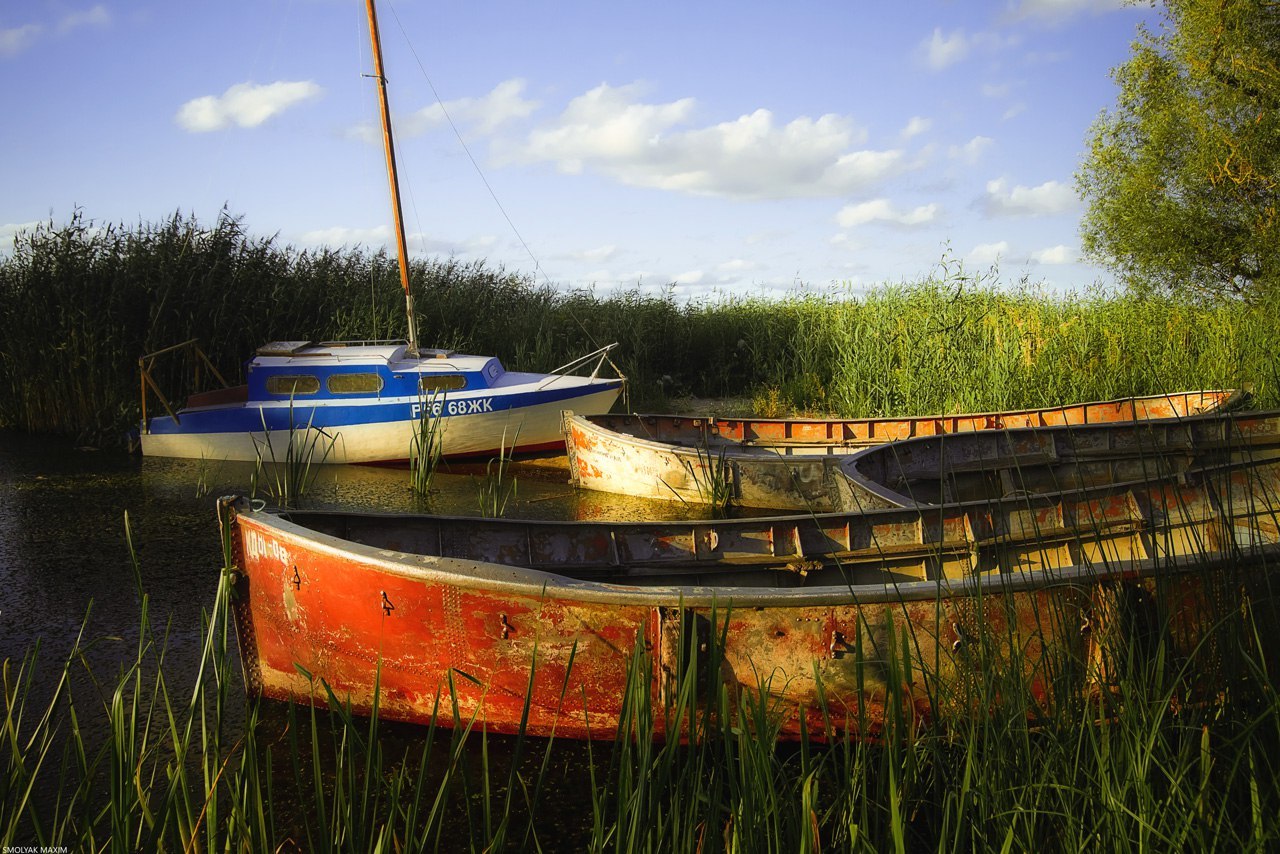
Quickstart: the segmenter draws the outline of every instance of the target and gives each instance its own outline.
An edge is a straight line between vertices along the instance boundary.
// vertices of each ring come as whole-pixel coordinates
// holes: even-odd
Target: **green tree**
[[[1085,254],[1113,268],[1127,284],[1141,288],[1251,297],[1280,284],[1280,3],[1273,0],[1166,0],[1158,32],[1141,26],[1129,60],[1111,72],[1120,89],[1116,109],[1103,113],[1090,129],[1088,150],[1076,184],[1088,207],[1081,226]]]

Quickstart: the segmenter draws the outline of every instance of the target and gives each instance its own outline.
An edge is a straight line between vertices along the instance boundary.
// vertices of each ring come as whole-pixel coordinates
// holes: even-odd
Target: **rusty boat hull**
[[[551,522],[322,511],[269,511],[232,498],[220,503],[237,573],[236,622],[248,688],[267,698],[324,704],[329,692],[358,711],[395,719],[448,726],[473,722],[491,731],[613,739],[637,693],[650,700],[657,737],[688,737],[687,721],[665,715],[684,678],[764,710],[778,737],[875,736],[892,720],[961,721],[982,710],[974,679],[993,670],[1025,687],[1035,718],[1051,718],[1080,697],[1106,692],[1136,626],[1156,626],[1178,655],[1191,655],[1243,598],[1270,603],[1280,552],[1280,462],[1264,457],[1211,462],[1152,480],[1110,483],[1051,494],[991,495],[967,502],[839,513],[680,522]],[[693,650],[718,649],[711,671],[690,670]]]
[[[839,473],[840,457],[870,447],[912,438],[1003,429],[1083,425],[1173,419],[1228,410],[1248,399],[1244,391],[1208,390],[1128,398],[1039,409],[956,415],[868,419],[769,419],[705,418],[669,415],[581,415],[566,411],[562,421],[572,484],[584,488],[652,499],[698,504],[715,502],[717,495],[738,506],[782,510],[824,512],[848,509]]]

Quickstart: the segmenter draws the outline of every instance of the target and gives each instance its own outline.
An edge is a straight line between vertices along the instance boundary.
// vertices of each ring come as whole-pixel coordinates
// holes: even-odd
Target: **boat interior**
[[[305,528],[381,551],[400,553],[412,565],[423,555],[534,569],[576,579],[628,585],[762,587],[781,588],[887,584],[988,574],[1078,570],[1105,571],[1132,561],[1202,558],[1211,560],[1243,549],[1280,544],[1280,502],[1280,463],[1263,461],[1203,469],[1188,477],[1118,484],[1045,496],[1022,495],[930,508],[891,509],[861,513],[709,520],[689,522],[559,522],[315,511],[282,511],[280,516]]]
[[[1131,482],[1185,480],[1200,471],[1235,462],[1263,461],[1280,453],[1280,413],[1253,413],[1176,421],[966,433],[918,440],[910,443],[879,446],[848,459],[843,467],[862,507],[905,506],[986,500],[1022,495],[1043,495]]]
[[[1198,391],[1071,405],[1053,408],[976,414],[864,419],[789,419],[690,417],[685,416],[613,413],[586,417],[590,423],[622,435],[681,447],[723,449],[739,452],[790,455],[850,453],[870,446],[903,439],[995,429],[1079,425],[1185,418],[1212,411],[1234,409],[1247,399],[1246,392]]]

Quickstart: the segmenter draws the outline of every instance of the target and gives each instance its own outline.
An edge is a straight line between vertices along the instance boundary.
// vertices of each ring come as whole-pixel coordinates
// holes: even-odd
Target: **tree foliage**
[[[1150,289],[1247,296],[1280,287],[1280,2],[1272,0],[1165,0],[1159,30],[1140,28],[1130,59],[1112,72],[1120,90],[1115,110],[1102,114],[1090,130],[1089,148],[1076,183],[1088,206],[1082,225],[1083,247],[1089,256],[1113,267],[1127,284]]]

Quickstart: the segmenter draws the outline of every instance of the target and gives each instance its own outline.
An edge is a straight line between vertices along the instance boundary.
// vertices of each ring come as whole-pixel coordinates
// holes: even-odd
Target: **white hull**
[[[444,416],[439,420],[444,456],[462,456],[512,448],[531,450],[562,444],[561,411],[568,407],[591,414],[607,413],[620,393],[618,387],[608,387],[598,392],[565,400],[557,400],[530,406],[470,415]],[[407,461],[418,421],[401,420],[330,428],[294,430],[292,438],[295,448],[312,448],[311,461],[338,464]],[[249,432],[144,434],[140,437],[143,455],[213,460],[283,462],[288,458],[291,438],[288,431],[275,430],[268,436],[263,431]]]

